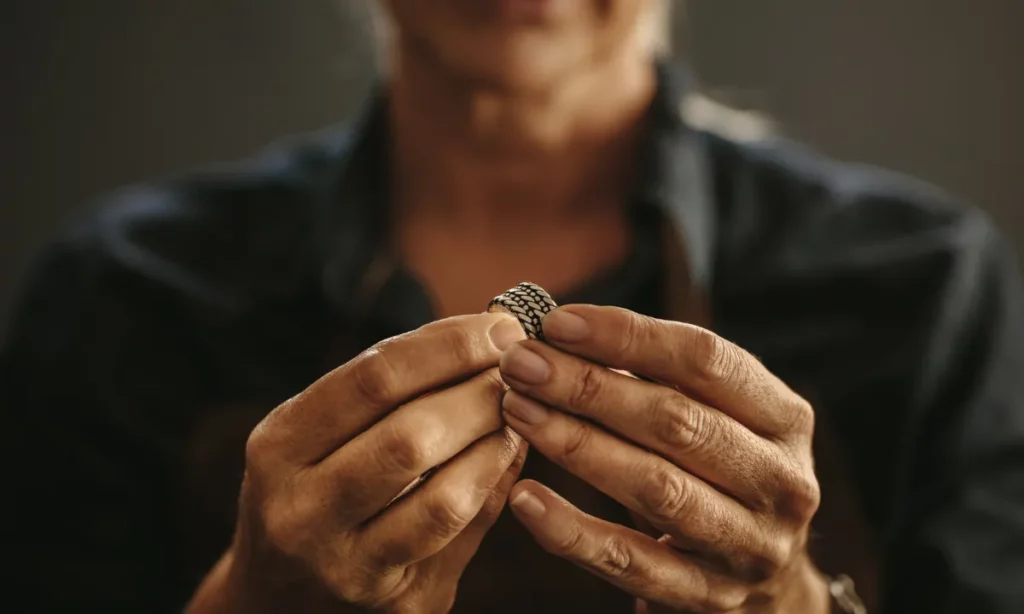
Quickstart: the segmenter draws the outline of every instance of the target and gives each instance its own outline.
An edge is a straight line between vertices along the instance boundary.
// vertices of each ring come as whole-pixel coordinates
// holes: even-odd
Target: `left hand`
[[[744,350],[700,327],[645,317],[619,308],[573,305],[551,312],[542,323],[547,344],[531,340],[508,348],[501,357],[501,375],[511,389],[502,401],[506,419],[536,450],[621,503],[655,529],[658,538],[587,515],[543,485],[528,480],[518,483],[509,496],[513,511],[543,548],[583,567],[639,598],[638,608],[653,611],[769,613],[828,611],[827,588],[806,554],[807,529],[820,501],[811,450],[814,416],[811,406]],[[641,374],[664,385],[639,380],[605,367]]]

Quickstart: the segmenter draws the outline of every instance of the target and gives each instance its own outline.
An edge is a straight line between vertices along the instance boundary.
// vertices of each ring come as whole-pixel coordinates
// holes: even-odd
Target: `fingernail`
[[[537,402],[513,391],[509,391],[504,396],[502,403],[503,409],[515,419],[528,425],[538,425],[546,421],[549,416],[548,410]]]
[[[550,374],[550,369],[548,364],[540,355],[521,345],[515,345],[504,351],[500,360],[500,371],[511,378],[527,384],[540,384],[546,381]]]
[[[585,319],[578,315],[563,309],[558,309],[547,314],[542,321],[542,328],[545,338],[555,341],[574,343],[586,340],[590,335],[590,325]]]
[[[499,322],[492,326],[488,333],[490,339],[493,344],[499,351],[503,351],[515,343],[527,338],[519,321],[510,316],[502,317]]]
[[[541,500],[524,488],[510,501],[510,505],[517,510],[533,518],[541,518],[546,512],[546,508]]]

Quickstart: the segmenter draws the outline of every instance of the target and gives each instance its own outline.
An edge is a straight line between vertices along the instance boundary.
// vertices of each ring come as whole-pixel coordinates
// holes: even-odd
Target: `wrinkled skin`
[[[272,411],[249,436],[235,542],[194,599],[190,611],[245,612],[330,612],[360,610],[391,612],[446,612],[454,601],[459,577],[503,507],[527,452],[520,438],[502,425],[498,408],[504,388],[496,369],[502,348],[526,337],[517,321],[508,315],[483,314],[447,319],[375,345]],[[425,472],[440,467],[414,489],[394,500]]]
[[[820,500],[811,451],[814,418],[811,407],[745,351],[710,332],[690,325],[653,319],[617,308],[576,305],[561,308],[545,317],[544,328],[549,345],[533,341],[514,345],[503,353],[500,373],[512,389],[502,400],[508,422],[533,448],[629,508],[645,532],[588,516],[543,485],[529,480],[515,486],[511,498],[515,514],[546,550],[578,564],[639,598],[645,612],[827,612],[824,585],[805,553],[809,525]],[[605,367],[643,375],[661,384],[641,380]]]

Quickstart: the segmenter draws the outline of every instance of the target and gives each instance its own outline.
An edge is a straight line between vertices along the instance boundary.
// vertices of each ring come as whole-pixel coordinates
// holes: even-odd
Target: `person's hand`
[[[654,536],[588,516],[541,484],[524,479],[510,493],[511,509],[542,547],[591,571],[641,599],[637,606],[648,611],[719,612],[827,612],[827,587],[809,560],[805,549],[809,523],[820,502],[811,449],[814,415],[810,406],[747,352],[704,329],[685,324],[657,320],[616,308],[575,305],[559,308],[542,321],[547,344],[531,340],[508,348],[501,358],[501,375],[512,390],[502,400],[506,420],[533,448],[624,505],[654,530]],[[605,367],[628,371],[661,383],[643,381]]]
[[[272,411],[253,431],[248,441],[237,529],[233,545],[194,598],[190,611],[245,612],[325,611],[446,612],[451,608],[461,573],[500,512],[522,466],[527,445],[503,425],[498,410],[504,387],[496,368],[502,349],[526,337],[517,321],[508,315],[482,314],[444,320],[375,345]],[[412,481],[434,467],[440,467],[413,490],[394,501]]]

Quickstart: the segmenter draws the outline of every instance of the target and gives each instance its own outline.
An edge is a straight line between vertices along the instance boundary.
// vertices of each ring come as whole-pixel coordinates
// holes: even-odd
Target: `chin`
[[[479,66],[467,67],[461,72],[470,80],[476,82],[479,86],[509,92],[519,92],[523,93],[548,91],[561,80],[567,71],[561,70],[556,66],[547,65],[539,66],[533,63],[524,62],[520,63],[512,62],[507,62],[488,66]]]
[[[517,41],[499,45],[491,45],[484,49],[474,45],[472,54],[456,48],[439,50],[440,61],[445,64],[445,69],[485,86],[506,90],[516,90],[526,92],[547,90],[576,71],[586,60],[587,54],[576,53],[562,45],[545,45],[532,41]]]
[[[613,55],[630,40],[651,0],[433,0],[389,0],[388,5],[407,57],[428,62],[450,76],[513,89],[545,89],[578,72],[603,56]]]

